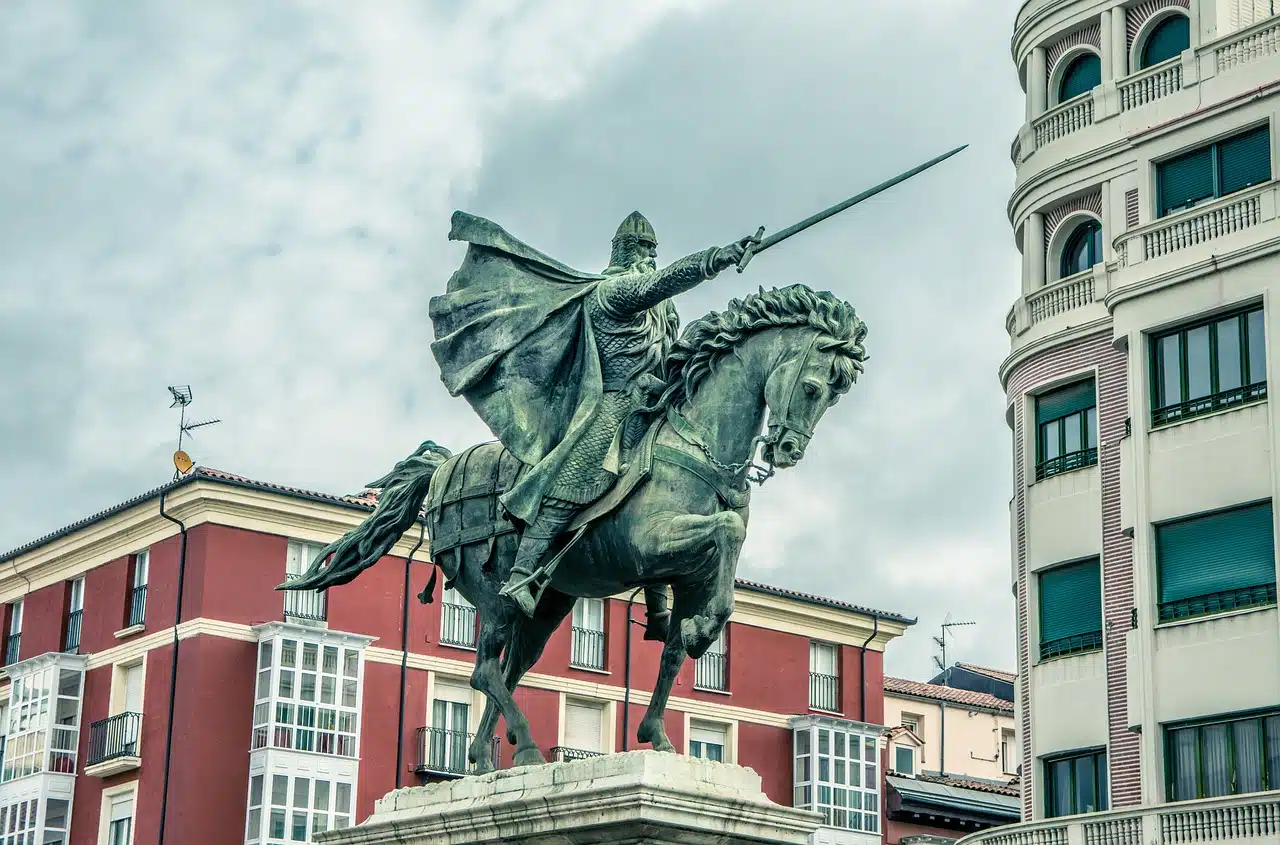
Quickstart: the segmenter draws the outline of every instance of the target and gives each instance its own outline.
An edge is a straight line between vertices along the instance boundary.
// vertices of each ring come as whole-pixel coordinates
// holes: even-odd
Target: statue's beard
[[[632,272],[643,273],[650,273],[655,272],[657,268],[656,261],[653,257],[647,257],[635,261],[632,265]]]

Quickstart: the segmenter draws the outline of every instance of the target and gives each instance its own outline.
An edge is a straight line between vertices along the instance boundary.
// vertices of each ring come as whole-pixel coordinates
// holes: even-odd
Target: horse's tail
[[[356,528],[322,549],[306,572],[299,577],[276,587],[282,590],[321,590],[347,583],[382,558],[419,517],[433,473],[452,456],[448,450],[429,440],[419,446],[412,455],[398,463],[391,472],[367,486],[381,491],[374,512]]]

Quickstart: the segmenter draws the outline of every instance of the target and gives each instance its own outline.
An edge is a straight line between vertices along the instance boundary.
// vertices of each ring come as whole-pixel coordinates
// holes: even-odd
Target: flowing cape
[[[506,448],[533,469],[501,500],[510,513],[528,524],[535,517],[543,494],[552,484],[561,465],[598,410],[603,390],[600,362],[584,303],[603,276],[579,272],[524,244],[491,221],[456,210],[448,238],[469,243],[463,262],[450,278],[445,293],[430,300],[429,311],[436,338],[431,347],[447,389],[454,396],[463,396]]]

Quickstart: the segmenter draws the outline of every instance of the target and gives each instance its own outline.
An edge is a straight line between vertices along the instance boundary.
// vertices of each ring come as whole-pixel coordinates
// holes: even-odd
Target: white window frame
[[[137,812],[137,781],[103,789],[101,795],[101,807],[99,821],[99,831],[97,841],[106,845],[114,845],[110,836],[112,821],[112,810],[117,798],[128,796],[130,800],[130,830],[125,845],[131,845],[135,841]]]
[[[24,600],[19,599],[11,603],[11,616],[9,630],[9,636],[21,635],[23,622]]]
[[[685,731],[687,756],[703,759],[710,759],[694,754],[694,742],[705,744],[718,744],[721,749],[721,758],[719,762],[730,763],[736,763],[736,743],[737,723],[733,723],[688,719]],[[721,743],[709,743],[705,740],[694,739],[696,733],[709,734],[718,734],[721,739]]]
[[[894,757],[892,763],[892,769],[899,774],[915,776],[917,772],[917,757],[916,753],[917,749],[915,746],[903,743],[895,743],[894,748]],[[904,770],[898,767],[898,754],[902,751],[910,752],[911,760],[911,764],[909,770]]]
[[[309,842],[316,829],[315,820],[318,815],[324,819],[323,830],[335,830],[352,826],[355,818],[356,786],[354,781],[343,777],[323,776],[316,777],[312,773],[300,774],[293,771],[267,771],[251,774],[247,802],[245,842],[258,843],[273,839],[277,841],[298,841],[290,838],[295,814],[303,814],[306,831],[305,841]],[[272,837],[265,834],[275,810],[280,811],[284,825],[284,837]],[[306,807],[298,807],[298,781],[306,781]],[[319,800],[316,788],[317,783],[326,783],[324,809],[316,808]],[[338,813],[338,796],[341,787],[346,787],[345,813]],[[283,779],[284,787],[283,803],[275,803],[277,779]],[[260,779],[261,791],[258,805],[253,803],[254,779]],[[254,810],[259,812],[257,831],[252,830]]]
[[[560,695],[557,740],[556,747],[569,747],[585,751],[598,751],[603,754],[610,753],[616,746],[616,708],[613,701],[603,701],[575,696],[571,697],[562,692]],[[581,748],[567,745],[566,734],[566,719],[568,705],[575,705],[581,707],[594,707],[601,710],[601,728],[600,749]]]
[[[729,693],[729,673],[726,638],[728,627],[726,623],[704,654],[695,661],[695,671],[694,688],[700,690]],[[716,680],[720,680],[720,685],[716,685]]]
[[[604,600],[599,598],[580,598],[574,604],[571,623],[571,645],[570,664],[575,667],[603,671],[607,663],[607,649],[605,627],[605,607]]]
[[[810,640],[810,689],[809,704],[810,708],[827,712],[838,713],[840,709],[840,649],[838,645],[832,643],[816,640]],[[815,676],[835,678],[835,700],[830,707],[820,707],[821,702],[815,702]],[[819,671],[819,655],[830,654],[831,672]]]
[[[900,723],[902,727],[906,728],[923,740],[923,736],[921,732],[923,720],[921,716],[916,714],[905,712],[901,714]]]
[[[327,592],[318,590],[306,590],[302,591],[285,591],[284,596],[285,619],[298,619],[306,624],[319,625],[327,625]],[[286,581],[302,575],[310,566],[323,548],[322,544],[294,539],[289,539],[286,556]],[[291,609],[295,611],[307,610],[311,613],[290,613]]]
[[[471,650],[475,649],[477,634],[476,609],[455,587],[449,586],[442,589],[440,643],[447,646]]]
[[[1017,734],[1015,729],[1002,728],[1000,736],[1001,744],[1001,759],[1002,773],[1006,775],[1016,775],[1020,764],[1020,748],[1017,741]]]
[[[69,630],[74,613],[80,612],[80,629],[77,633],[76,640],[76,650],[78,651],[83,635],[83,628],[85,593],[85,577],[81,576],[70,580],[69,585],[69,591],[66,622]],[[64,647],[71,644],[64,641]],[[68,629],[67,634],[71,634]]]
[[[873,726],[818,716],[793,719],[793,806],[822,812],[826,826],[859,831],[878,835],[882,834],[880,815],[883,804],[881,777],[879,730]],[[824,745],[828,764],[823,767],[820,758]],[[852,753],[855,740],[858,746],[858,753]],[[853,776],[852,767],[858,767],[857,776]],[[843,740],[838,740],[836,734],[843,734]]]

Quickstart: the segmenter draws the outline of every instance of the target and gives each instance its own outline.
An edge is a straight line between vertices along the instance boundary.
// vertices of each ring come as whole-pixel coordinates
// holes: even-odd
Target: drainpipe
[[[395,787],[400,788],[403,760],[403,751],[406,702],[409,605],[411,570],[414,555],[423,544],[425,535],[425,522],[421,522],[420,537],[406,559],[403,591],[402,646],[399,710],[398,722],[400,734],[397,745]]]
[[[633,603],[637,594],[644,588],[638,586],[627,601],[626,612],[625,655],[624,691],[623,732],[623,752],[628,751],[630,738],[629,729],[629,712],[631,685],[631,643],[632,639],[631,630],[633,622],[632,613]]]
[[[946,773],[945,768],[945,718],[946,706],[945,702],[940,701],[940,750],[939,748],[940,761],[939,765],[940,769],[940,774],[945,777]]]
[[[181,621],[182,613],[188,540],[188,530],[184,523],[165,511],[166,489],[160,493],[159,512],[163,518],[178,525],[181,536],[178,573],[177,596],[175,614],[168,709],[167,731],[164,762],[158,845],[163,845],[165,837],[170,778],[178,670],[179,642],[178,627]]]
[[[865,723],[866,719],[866,705],[867,685],[865,680],[866,650],[869,643],[877,636],[880,616],[873,614],[873,632],[862,645],[860,651],[860,683],[861,687],[860,702],[860,721]]]

